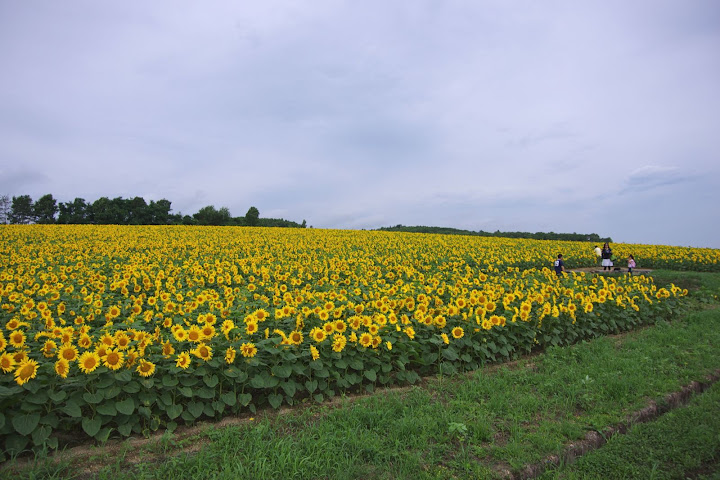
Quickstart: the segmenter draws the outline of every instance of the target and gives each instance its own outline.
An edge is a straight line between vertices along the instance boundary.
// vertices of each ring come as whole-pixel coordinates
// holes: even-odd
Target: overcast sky
[[[720,4],[717,0],[477,1],[404,0],[222,1],[0,1],[0,194],[41,196],[50,192],[59,202],[81,197],[91,202],[102,196],[171,200],[173,213],[193,214],[204,206],[226,207],[237,217],[256,205],[262,217],[286,218],[319,228],[366,229],[399,224],[443,226],[480,230],[598,233],[617,242],[720,247]]]

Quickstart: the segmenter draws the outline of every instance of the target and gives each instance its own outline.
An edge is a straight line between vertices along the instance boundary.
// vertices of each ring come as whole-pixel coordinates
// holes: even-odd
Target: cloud
[[[631,172],[625,180],[625,185],[620,193],[639,192],[657,189],[663,187],[685,183],[693,180],[693,176],[686,171],[678,167],[650,165],[645,165]]]

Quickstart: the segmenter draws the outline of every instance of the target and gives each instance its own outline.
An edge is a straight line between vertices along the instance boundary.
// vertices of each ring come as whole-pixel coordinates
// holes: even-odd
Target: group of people
[[[614,266],[614,257],[611,249],[608,242],[606,242],[602,249],[596,245],[594,251],[601,264],[604,270],[612,270]],[[628,262],[628,273],[632,274],[632,270],[636,267],[636,263],[633,255],[629,255],[627,260]]]
[[[614,267],[614,256],[608,242],[606,242],[602,249],[596,245],[594,251],[600,261],[604,271],[611,271]],[[554,268],[557,275],[560,276],[565,270],[563,255],[559,254],[557,258],[554,262]],[[633,255],[629,255],[627,260],[628,262],[628,273],[632,274],[632,270],[637,266]]]

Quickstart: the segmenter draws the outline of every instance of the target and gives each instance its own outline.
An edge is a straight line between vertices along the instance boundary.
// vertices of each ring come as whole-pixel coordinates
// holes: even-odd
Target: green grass
[[[398,479],[493,478],[502,470],[516,470],[562,451],[567,443],[580,439],[590,430],[600,430],[623,421],[628,414],[720,368],[720,310],[696,308],[696,313],[619,337],[608,337],[563,348],[555,348],[515,363],[482,369],[469,375],[431,378],[419,386],[378,392],[369,397],[343,398],[331,405],[310,405],[282,414],[266,412],[247,424],[211,429],[200,435],[181,441],[171,434],[147,449],[146,462],[126,462],[125,456],[100,458],[95,464],[101,468],[90,475],[76,465],[38,461],[36,467],[22,470],[12,478],[91,478],[104,479],[199,478]],[[669,447],[657,443],[658,452],[642,457],[646,442],[627,448],[636,453],[625,460],[612,460],[601,456],[583,471],[560,470],[546,474],[574,478],[619,478],[646,462],[653,475],[670,474],[653,478],[676,478],[672,472],[701,472],[692,462],[693,444],[706,436],[702,431],[679,436],[681,423],[668,425],[662,435],[675,439]],[[720,274],[655,273],[657,283],[687,281],[695,307],[720,292]],[[718,417],[717,386],[687,409],[695,420],[684,420],[688,425],[707,415]],[[685,452],[682,462],[658,462],[670,451]],[[206,443],[198,452],[186,453],[183,446],[197,442]],[[712,457],[697,457],[705,468],[713,468]],[[652,478],[644,469],[629,478]],[[679,415],[679,409],[661,418],[669,420]],[[599,453],[620,441],[614,437]],[[632,431],[659,425],[657,421]]]
[[[649,479],[720,478],[720,384],[715,383],[707,392],[694,398],[687,406],[671,411],[654,422],[636,425],[625,435],[613,436],[605,446],[582,457],[573,465],[546,472],[541,479],[617,479],[638,478]]]

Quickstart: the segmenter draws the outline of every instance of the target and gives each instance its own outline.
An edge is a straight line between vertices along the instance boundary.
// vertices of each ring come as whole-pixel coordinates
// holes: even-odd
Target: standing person
[[[629,255],[628,260],[628,272],[631,276],[632,274],[632,269],[636,267],[636,263],[633,255]]]
[[[557,258],[554,262],[554,265],[555,271],[558,277],[562,275],[565,270],[563,258],[563,254],[559,254]]]
[[[601,248],[600,247],[596,245],[594,249],[594,252],[597,258],[598,262],[601,262],[602,252]]]
[[[612,258],[612,251],[607,241],[604,245],[601,253],[603,270],[612,270],[613,265]]]

